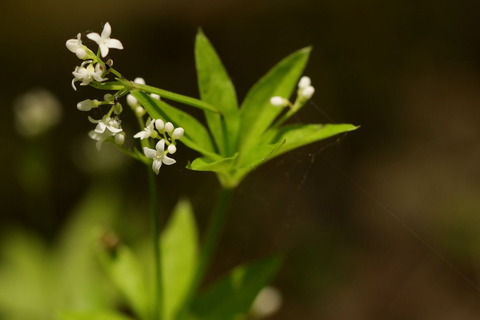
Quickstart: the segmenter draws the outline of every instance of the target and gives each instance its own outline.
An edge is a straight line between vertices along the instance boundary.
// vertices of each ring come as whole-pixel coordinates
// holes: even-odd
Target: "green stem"
[[[160,217],[158,209],[157,196],[157,190],[155,177],[149,165],[147,167],[147,171],[149,183],[150,210],[151,214],[151,220],[153,228],[153,241],[155,273],[155,298],[153,320],[163,320],[163,292],[162,269],[162,259],[160,243],[160,228],[159,223]]]
[[[184,318],[199,287],[210,265],[211,261],[218,246],[220,238],[226,222],[231,201],[233,197],[234,189],[223,188],[208,223],[203,245],[200,255],[199,263],[187,296],[182,311],[177,319],[182,319]]]

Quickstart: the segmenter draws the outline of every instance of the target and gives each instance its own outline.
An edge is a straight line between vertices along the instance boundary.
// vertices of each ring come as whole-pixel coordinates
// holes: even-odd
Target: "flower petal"
[[[155,173],[158,174],[162,164],[162,161],[158,160],[155,159],[152,164],[152,168]]]
[[[165,145],[165,141],[166,140],[162,139],[161,140],[157,142],[156,147],[157,152],[161,153],[162,155],[164,152]]]
[[[87,33],[87,38],[91,39],[92,40],[98,44],[101,42],[101,38],[99,34],[97,33],[89,33],[88,35]]]
[[[169,156],[164,156],[162,160],[163,163],[167,165],[171,165],[177,162],[176,161],[176,160],[173,159],[168,157]]]
[[[147,158],[151,158],[152,159],[156,158],[157,154],[156,150],[146,147],[142,148],[144,149],[144,153]]]
[[[115,39],[109,39],[107,42],[107,46],[110,48],[121,49],[119,50],[123,49],[123,45],[122,44],[119,40]]]
[[[107,22],[104,26],[103,30],[102,31],[101,37],[104,39],[108,39],[110,37],[111,33],[111,25]]]
[[[108,55],[109,51],[109,49],[107,45],[102,43],[102,44],[99,45],[99,46],[101,53],[102,57],[106,57]]]

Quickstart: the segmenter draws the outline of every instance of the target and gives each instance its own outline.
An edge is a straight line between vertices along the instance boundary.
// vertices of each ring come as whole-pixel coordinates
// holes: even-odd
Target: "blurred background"
[[[307,71],[316,89],[315,96],[294,121],[352,123],[362,127],[347,136],[312,145],[284,155],[255,171],[240,185],[210,280],[239,263],[271,253],[284,252],[287,257],[274,285],[284,295],[281,309],[270,319],[389,319],[480,319],[480,226],[480,3],[474,1],[282,0],[260,1],[239,0],[113,1],[3,0],[0,4],[0,59],[2,66],[0,97],[3,113],[0,119],[0,196],[0,318],[5,319],[38,319],[45,306],[64,308],[88,306],[79,287],[76,297],[57,294],[71,285],[66,278],[72,258],[89,249],[77,241],[90,232],[88,226],[100,222],[116,230],[125,242],[133,241],[149,227],[145,209],[145,168],[106,148],[98,154],[86,133],[93,128],[84,115],[75,108],[79,100],[99,97],[99,92],[83,87],[75,93],[71,87],[72,72],[79,60],[65,48],[65,42],[80,32],[100,32],[105,21],[112,23],[113,37],[122,40],[125,50],[110,52],[117,69],[128,78],[144,77],[148,84],[198,97],[193,54],[194,36],[200,26],[217,49],[242,99],[252,84],[283,57],[300,48],[314,45]],[[200,226],[204,225],[218,188],[214,174],[186,171],[185,166],[196,154],[180,147],[176,166],[165,168],[159,177],[163,211],[168,214],[180,196],[191,198]],[[44,133],[30,132],[21,121],[23,106],[33,101],[50,110]],[[76,249],[61,249],[77,233]],[[92,270],[90,282],[103,278]],[[23,305],[14,296],[15,291],[27,301]]]

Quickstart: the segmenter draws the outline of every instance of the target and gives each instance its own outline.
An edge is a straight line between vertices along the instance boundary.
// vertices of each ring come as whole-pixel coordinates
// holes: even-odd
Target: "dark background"
[[[480,272],[480,19],[480,2],[462,0],[456,1],[320,1],[308,0],[286,1],[178,1],[54,1],[3,0],[0,4],[0,60],[2,65],[0,98],[3,114],[0,119],[1,228],[20,224],[51,240],[62,227],[70,209],[99,173],[87,173],[79,167],[79,140],[92,126],[76,108],[76,103],[98,93],[85,87],[74,93],[69,82],[78,59],[65,48],[65,41],[85,31],[100,32],[104,22],[111,22],[114,37],[123,41],[124,51],[111,50],[115,65],[127,78],[142,76],[152,85],[197,97],[193,44],[197,27],[201,27],[217,49],[242,99],[250,86],[280,59],[303,46],[314,45],[307,71],[316,89],[312,102],[304,108],[295,121],[354,123],[362,128],[345,136],[309,146],[285,155],[251,173],[240,187],[211,278],[243,261],[280,251],[286,253],[286,261],[275,283],[284,295],[283,309],[272,319],[478,319],[480,315],[479,289],[475,289]],[[30,194],[18,179],[27,144],[37,144],[15,134],[12,106],[16,98],[36,86],[50,90],[63,104],[63,120],[41,144],[49,148],[49,175],[43,191],[54,195],[50,204],[43,206],[45,215],[27,213],[43,193]],[[162,169],[160,177],[165,212],[169,211],[181,194],[192,198],[202,227],[218,187],[213,174],[187,171],[183,166],[196,155],[182,148],[176,166]],[[102,175],[117,179],[126,194],[140,200],[144,191],[144,168],[128,161],[126,165]]]

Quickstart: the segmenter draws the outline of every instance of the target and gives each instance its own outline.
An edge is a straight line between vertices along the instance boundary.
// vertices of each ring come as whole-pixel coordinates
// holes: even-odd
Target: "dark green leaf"
[[[237,99],[235,89],[221,61],[213,47],[202,31],[198,31],[196,39],[195,53],[198,84],[202,100],[216,107],[222,114],[217,114],[210,112],[205,113],[208,125],[216,142],[218,148],[222,154],[232,155],[239,124]]]
[[[280,264],[280,259],[276,257],[258,261],[248,265],[241,266],[236,268],[229,274],[196,300],[193,306],[193,315],[202,320],[232,320],[237,319],[248,312],[252,303],[260,290],[266,286],[271,280],[278,269]]]

